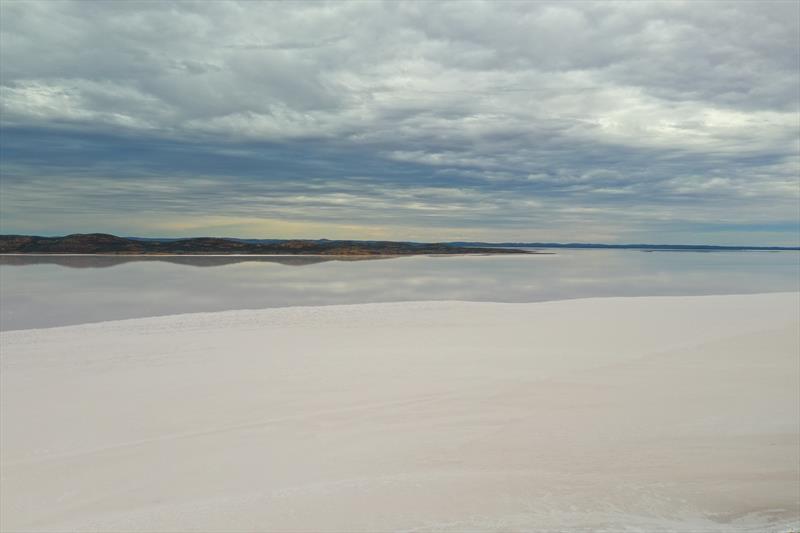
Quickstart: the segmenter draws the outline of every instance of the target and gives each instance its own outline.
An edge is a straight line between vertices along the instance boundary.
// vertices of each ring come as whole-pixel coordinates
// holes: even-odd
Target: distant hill
[[[99,233],[87,234],[76,234],[59,237],[50,237],[15,235],[0,235],[0,254],[84,254],[149,255],[168,254],[204,255],[212,254],[317,255],[358,256],[381,255],[462,254],[497,254],[530,253],[522,250],[500,248],[461,246],[448,243],[421,243],[382,241],[298,240],[247,240],[224,238],[148,239],[124,237]]]
[[[206,237],[190,238],[157,238],[123,237],[101,233],[75,234],[60,237],[50,237],[19,235],[0,235],[0,254],[92,254],[115,255],[318,255],[345,256],[391,256],[433,254],[505,254],[536,253],[519,248],[562,249],[635,249],[647,251],[767,251],[800,250],[796,247],[758,246],[674,245],[632,244],[552,243],[504,242],[500,243],[468,242],[421,243],[415,242],[336,240],[321,239],[311,240],[247,239]]]

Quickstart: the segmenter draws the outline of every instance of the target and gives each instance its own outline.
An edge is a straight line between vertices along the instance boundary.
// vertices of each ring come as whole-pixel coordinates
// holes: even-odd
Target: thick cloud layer
[[[127,234],[183,234],[440,239],[493,239],[797,243],[799,227],[800,11],[798,2],[446,3],[65,2],[3,2],[1,6],[2,222],[4,232],[114,231]]]

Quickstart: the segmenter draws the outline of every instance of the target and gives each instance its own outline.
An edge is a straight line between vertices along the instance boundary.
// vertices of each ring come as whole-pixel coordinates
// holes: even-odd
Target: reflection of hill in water
[[[291,266],[303,266],[332,261],[362,261],[367,260],[390,259],[391,256],[242,256],[123,256],[98,255],[0,255],[0,265],[22,266],[26,265],[49,264],[72,268],[107,268],[134,262],[163,262],[196,267],[216,267],[246,262],[275,263]]]

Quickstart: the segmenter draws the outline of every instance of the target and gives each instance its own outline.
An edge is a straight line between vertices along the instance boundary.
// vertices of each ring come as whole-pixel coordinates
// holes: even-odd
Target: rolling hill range
[[[517,254],[532,253],[528,251],[504,248],[462,246],[446,243],[423,243],[379,241],[299,240],[260,241],[207,237],[180,239],[144,239],[120,237],[108,234],[95,233],[91,234],[76,234],[59,237],[50,237],[15,235],[0,235],[0,254],[84,254],[149,255],[167,254],[206,255],[228,254],[259,255],[328,255],[351,256],[389,255],[450,254]]]

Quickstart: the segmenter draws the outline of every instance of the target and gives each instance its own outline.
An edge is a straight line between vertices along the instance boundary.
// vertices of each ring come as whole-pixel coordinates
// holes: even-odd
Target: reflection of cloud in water
[[[50,264],[73,268],[107,268],[135,262],[163,262],[196,267],[215,267],[247,262],[260,263],[274,263],[291,266],[301,266],[333,261],[356,261],[386,259],[390,259],[394,256],[292,256],[288,255],[280,256],[199,256],[125,256],[103,255],[43,255],[27,254],[25,255],[0,255],[0,265],[21,266],[29,265]]]
[[[170,314],[238,309],[399,301],[446,300],[525,302],[588,297],[627,296],[684,295],[797,291],[800,283],[800,254],[791,251],[772,254],[733,253],[719,254],[652,254],[623,250],[560,250],[557,255],[499,256],[396,257],[389,261],[305,256],[185,256],[139,257],[97,256],[5,256],[0,261],[0,327],[5,330]],[[201,266],[218,268],[188,268]]]

